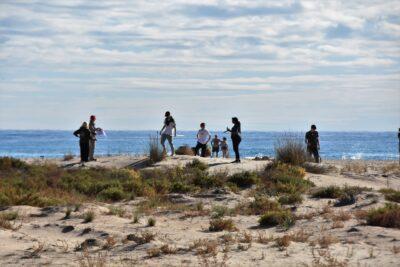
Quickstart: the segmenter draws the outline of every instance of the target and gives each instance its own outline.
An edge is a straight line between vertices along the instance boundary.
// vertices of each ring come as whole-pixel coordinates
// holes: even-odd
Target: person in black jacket
[[[316,163],[320,163],[320,158],[319,151],[320,149],[319,136],[317,129],[318,128],[314,125],[311,125],[311,127],[310,131],[307,132],[305,136],[305,142],[307,146],[307,151],[311,157],[312,156],[313,156]]]
[[[80,147],[80,153],[82,166],[84,163],[89,161],[88,156],[89,158],[89,143],[91,139],[91,134],[88,128],[88,124],[85,122],[83,122],[82,126],[72,134],[76,135],[75,136],[80,138],[80,143],[79,141]]]
[[[237,117],[233,117],[232,119],[232,122],[234,125],[230,130],[227,126],[227,132],[231,132],[231,136],[233,147],[233,151],[234,149],[236,159],[231,163],[240,163],[239,145],[241,141],[241,124]]]

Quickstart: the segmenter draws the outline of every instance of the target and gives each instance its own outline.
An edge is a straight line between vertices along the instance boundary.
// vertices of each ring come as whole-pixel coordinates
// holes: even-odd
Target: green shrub
[[[258,179],[258,177],[256,173],[252,172],[244,171],[246,172],[238,173],[237,173],[233,175],[228,178],[228,182],[234,183],[235,184],[239,187],[244,188],[249,187],[257,183]]]
[[[235,231],[237,230],[232,219],[226,219],[218,218],[210,221],[209,231],[213,232],[224,231],[222,230],[231,231]]]
[[[123,188],[115,187],[111,187],[101,191],[99,195],[99,199],[106,201],[118,201],[123,199],[125,195],[122,189]]]
[[[307,153],[306,148],[302,139],[294,135],[287,134],[279,139],[278,140],[275,145],[275,159],[279,162],[295,165],[301,165],[306,162],[308,157]]]
[[[252,215],[259,215],[265,213],[269,211],[274,211],[281,210],[281,208],[280,204],[275,201],[271,200],[266,197],[262,196],[256,196],[254,200],[255,201],[250,202],[246,207],[242,207],[240,212],[244,212],[245,214]]]
[[[19,216],[19,213],[15,211],[12,211],[8,212],[2,212],[0,213],[0,217],[5,220],[10,221],[16,220]]]
[[[193,169],[198,169],[202,171],[204,171],[208,169],[208,165],[205,163],[197,159],[195,159],[191,162],[186,164],[186,168]]]
[[[93,211],[89,211],[84,214],[83,215],[84,223],[88,223],[93,221],[95,217],[95,213]]]
[[[293,204],[302,203],[303,202],[303,198],[301,194],[299,193],[294,193],[290,194],[287,194],[280,196],[278,202],[283,205],[289,205]]]
[[[266,184],[271,189],[267,189],[273,194],[282,193],[292,194],[293,193],[304,193],[306,192],[315,185],[312,182],[304,179],[305,175],[305,171],[303,168],[286,164],[279,163],[275,163],[275,164],[268,166],[264,174],[264,182],[272,182],[272,184]]]
[[[369,210],[367,214],[367,223],[368,225],[385,227],[394,228],[399,228],[400,230],[400,205],[395,204],[391,203],[387,203],[384,207]]]
[[[343,192],[341,188],[337,186],[329,186],[327,187],[323,187],[318,189],[314,192],[312,193],[312,197],[317,198],[340,198],[338,197],[342,196]]]
[[[122,218],[125,217],[126,213],[126,210],[122,207],[115,206],[112,206],[108,207],[109,211],[108,211],[107,215],[115,215]]]
[[[281,210],[277,211],[271,211],[267,212],[260,217],[259,222],[260,226],[265,227],[282,226],[280,227],[288,228],[294,225],[296,220],[292,213],[288,210]]]
[[[213,206],[211,212],[211,217],[215,219],[218,218],[220,218],[224,216],[229,214],[230,212],[229,208],[227,206],[223,206],[217,205],[215,206]]]
[[[150,217],[148,220],[147,226],[150,227],[154,227],[156,223],[156,220],[154,218]]]
[[[207,172],[199,170],[200,169],[195,169],[186,175],[188,175],[188,181],[191,181],[191,183],[202,188],[210,188],[219,187],[223,186],[224,182],[218,178],[218,176],[213,175],[209,175]]]
[[[13,169],[24,170],[28,170],[29,166],[29,165],[22,161],[18,159],[10,157],[0,157],[0,170],[8,170]]]
[[[386,200],[395,202],[400,203],[400,191],[399,191],[392,189],[381,189],[380,192],[384,194]]]

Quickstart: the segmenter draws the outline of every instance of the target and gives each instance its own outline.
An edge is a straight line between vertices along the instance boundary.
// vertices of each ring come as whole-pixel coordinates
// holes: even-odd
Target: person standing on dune
[[[239,163],[241,162],[240,158],[239,149],[239,145],[242,139],[241,138],[241,124],[237,117],[233,117],[232,119],[232,123],[235,125],[230,129],[229,130],[228,126],[226,131],[231,133],[231,137],[232,141],[233,149],[235,153],[235,157],[236,159],[231,163]]]
[[[97,138],[96,140],[97,131],[101,131],[103,129],[99,128],[96,128],[95,124],[96,118],[96,116],[95,115],[91,115],[90,118],[89,126],[89,130],[91,134],[92,139],[91,137],[89,144],[89,161],[94,161],[98,160],[94,158],[94,152],[96,144]]]
[[[197,156],[199,152],[200,148],[201,150],[201,157],[205,157],[206,155],[207,145],[211,138],[211,136],[209,132],[205,127],[206,127],[206,125],[203,121],[200,125],[200,129],[197,134],[197,144],[195,148],[195,155]]]
[[[174,118],[171,115],[169,111],[168,110],[165,114],[165,118],[163,127],[160,131],[161,139],[161,144],[163,148],[163,152],[166,153],[165,140],[166,142],[167,139],[171,149],[171,156],[174,156],[174,154],[173,135],[176,137],[176,126]]]
[[[83,167],[84,165],[84,163],[89,161],[89,144],[92,138],[91,133],[88,128],[87,122],[83,122],[81,127],[73,133],[77,138],[78,136],[80,140],[79,145],[80,143],[80,149],[81,163]]]
[[[307,151],[311,157],[312,156],[313,156],[316,163],[319,163],[320,161],[319,151],[320,149],[319,136],[317,129],[315,125],[311,125],[311,130],[306,133],[305,138],[305,142],[307,146]]]
[[[218,137],[218,135],[215,135],[211,142],[212,149],[212,153],[211,157],[213,157],[215,152],[215,155],[217,159],[218,157],[218,152],[219,154],[221,140]]]

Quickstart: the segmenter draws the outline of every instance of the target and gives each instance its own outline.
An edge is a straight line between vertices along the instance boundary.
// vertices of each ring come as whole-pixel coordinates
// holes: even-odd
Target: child
[[[220,145],[222,153],[223,153],[223,158],[229,158],[228,146],[227,142],[227,138],[225,137],[223,137],[223,140],[222,140]]]
[[[221,140],[219,139],[217,135],[214,135],[216,136],[212,139],[211,143],[212,147],[212,154],[211,156],[213,157],[215,152],[217,159],[218,157],[219,150],[220,148],[220,144]]]

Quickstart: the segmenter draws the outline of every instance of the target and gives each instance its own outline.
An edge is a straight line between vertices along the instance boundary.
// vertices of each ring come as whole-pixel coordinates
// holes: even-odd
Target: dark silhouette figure
[[[221,140],[218,137],[218,135],[215,135],[213,139],[211,141],[212,150],[212,154],[211,156],[213,157],[215,153],[216,158],[218,158],[218,155],[219,153]]]
[[[78,136],[80,140],[79,145],[80,143],[80,149],[81,163],[84,164],[84,162],[88,162],[89,160],[89,144],[91,139],[91,133],[88,128],[88,126],[86,122],[84,122],[80,128],[73,133],[77,138]]]
[[[233,149],[235,153],[235,157],[236,159],[231,163],[240,163],[239,145],[242,139],[241,138],[241,124],[237,117],[233,117],[232,120],[232,122],[234,125],[230,130],[227,126],[227,131],[230,132],[231,132],[231,137],[232,141]]]
[[[315,162],[318,163],[320,162],[319,149],[320,151],[319,135],[317,129],[315,125],[311,125],[311,130],[306,133],[305,138],[305,142],[307,146],[307,151],[309,154],[309,155],[314,157]]]

